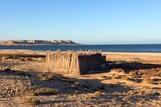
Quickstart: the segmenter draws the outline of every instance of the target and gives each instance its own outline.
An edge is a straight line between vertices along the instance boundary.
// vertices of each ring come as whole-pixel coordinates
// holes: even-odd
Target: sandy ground
[[[39,57],[34,58],[32,57],[6,57],[1,54],[7,53],[12,54],[18,53],[25,54],[38,54],[45,55],[45,52],[21,51],[20,50],[12,51],[4,50],[6,51],[0,51],[0,55],[2,55],[0,59],[0,107],[28,107],[32,106],[49,107],[97,107],[147,107],[161,107],[161,53],[117,53],[105,52],[102,54],[106,55],[107,61],[102,67],[105,68],[101,73],[94,74],[80,75],[59,75],[47,72],[46,73],[45,66],[45,58]]]
[[[107,55],[107,60],[114,61],[120,61],[118,60],[122,61],[120,60],[125,61],[131,61],[135,62],[134,61],[143,63],[156,64],[161,64],[161,53],[126,53],[112,52],[114,53],[108,52],[104,52],[103,54]]]

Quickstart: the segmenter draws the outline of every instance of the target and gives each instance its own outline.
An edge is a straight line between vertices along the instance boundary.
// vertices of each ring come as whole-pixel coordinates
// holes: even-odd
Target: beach
[[[0,55],[0,106],[4,107],[7,106],[13,107],[26,106],[30,105],[31,106],[35,105],[40,106],[71,106],[75,107],[92,106],[109,107],[107,106],[116,107],[126,106],[137,107],[146,107],[150,106],[155,107],[161,107],[161,53],[143,53],[111,52],[102,52],[101,54],[106,57],[106,61],[101,67],[100,71],[96,73],[82,75],[64,74],[57,74],[50,72],[46,69],[46,56],[47,52],[43,51],[19,50],[1,50]]]
[[[1,0],[0,5],[0,90],[0,107],[161,107],[161,22],[161,0]]]

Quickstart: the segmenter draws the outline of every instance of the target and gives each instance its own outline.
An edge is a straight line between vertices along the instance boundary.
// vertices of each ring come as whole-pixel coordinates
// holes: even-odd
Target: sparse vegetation
[[[130,64],[134,62],[117,61],[120,63],[114,61],[110,63],[110,62],[104,64],[105,72],[95,74],[81,75],[64,75],[56,74],[50,71],[48,72],[44,72],[45,62],[40,59],[27,58],[19,57],[18,56],[18,60],[16,57],[12,58],[1,59],[0,62],[1,71],[0,72],[0,98],[3,100],[0,100],[0,105],[7,103],[14,107],[19,105],[14,104],[22,104],[30,106],[30,105],[35,106],[35,105],[46,106],[76,106],[80,107],[87,106],[144,106],[156,106],[160,107],[161,103],[160,100],[161,91],[160,82],[161,72],[160,74],[161,68],[157,65],[153,65],[137,63]],[[148,80],[150,82],[144,82]]]
[[[40,100],[39,100],[34,96],[24,96],[22,97],[17,97],[15,98],[16,102],[20,103],[21,104],[27,104],[32,105],[36,105],[40,104]]]
[[[35,96],[46,95],[57,95],[58,94],[58,90],[57,89],[49,88],[39,88],[35,90],[34,93]]]

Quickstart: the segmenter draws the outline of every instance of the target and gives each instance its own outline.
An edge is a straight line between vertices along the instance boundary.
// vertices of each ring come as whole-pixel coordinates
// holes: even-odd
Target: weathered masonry
[[[46,68],[52,72],[56,73],[65,74],[85,74],[94,71],[98,70],[105,61],[106,59],[101,53],[89,52],[55,52],[51,52],[47,54],[46,63]]]

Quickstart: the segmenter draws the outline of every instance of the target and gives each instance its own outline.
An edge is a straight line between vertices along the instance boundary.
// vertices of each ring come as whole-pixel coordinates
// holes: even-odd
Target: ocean
[[[67,50],[75,50],[73,51],[80,50],[97,50],[111,52],[156,52],[161,53],[161,44],[138,44],[136,45],[27,45],[21,46],[23,45],[11,46],[0,46],[0,48],[1,50],[6,49],[8,50],[9,49],[27,50],[45,51],[49,51],[49,50],[53,51],[58,50],[66,51]]]

